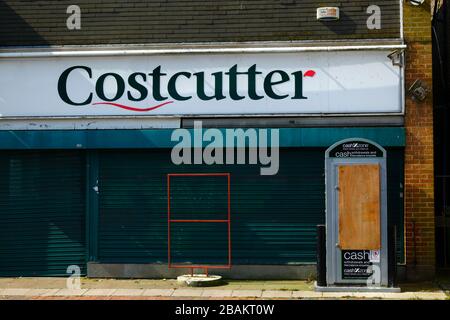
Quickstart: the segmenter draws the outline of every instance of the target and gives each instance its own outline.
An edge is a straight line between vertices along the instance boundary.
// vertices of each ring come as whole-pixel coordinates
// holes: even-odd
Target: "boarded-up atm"
[[[374,142],[359,138],[354,138],[337,142],[326,151],[325,167],[326,185],[326,274],[327,286],[352,285],[364,285],[376,287],[388,287],[388,239],[387,216],[386,167],[386,150]]]

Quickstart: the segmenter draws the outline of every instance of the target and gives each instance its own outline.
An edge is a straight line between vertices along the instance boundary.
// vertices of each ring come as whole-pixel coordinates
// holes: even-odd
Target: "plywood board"
[[[377,164],[365,164],[361,165],[342,165],[338,166],[338,186],[339,234],[339,246],[341,250],[376,250],[381,248],[380,223],[380,166]]]

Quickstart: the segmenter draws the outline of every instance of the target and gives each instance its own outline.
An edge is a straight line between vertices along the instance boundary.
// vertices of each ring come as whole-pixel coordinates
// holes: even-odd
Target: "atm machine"
[[[316,287],[316,291],[371,291],[398,292],[399,288],[388,288],[388,242],[386,150],[375,142],[360,138],[353,138],[340,141],[328,148],[325,155],[326,203],[326,287]]]

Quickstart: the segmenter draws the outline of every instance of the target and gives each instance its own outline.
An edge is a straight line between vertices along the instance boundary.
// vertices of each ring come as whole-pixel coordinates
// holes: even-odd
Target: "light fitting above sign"
[[[340,17],[339,11],[339,7],[321,7],[316,9],[317,12],[316,17],[317,15],[317,20],[326,21],[340,20],[339,19],[339,15]]]
[[[392,65],[385,51],[353,51],[349,52],[328,52],[257,54],[193,54],[150,56],[41,58],[0,59],[0,117],[72,117],[142,115],[150,116],[231,115],[311,115],[402,113],[401,67]]]

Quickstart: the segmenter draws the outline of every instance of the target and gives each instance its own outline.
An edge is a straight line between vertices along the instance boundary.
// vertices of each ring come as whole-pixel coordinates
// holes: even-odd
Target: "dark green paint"
[[[80,106],[88,104],[92,102],[92,99],[93,95],[91,92],[88,96],[83,102],[76,102],[72,101],[68,95],[67,90],[67,80],[69,75],[73,70],[77,69],[81,69],[87,72],[89,78],[92,78],[92,69],[84,66],[74,66],[65,70],[60,76],[58,80],[58,93],[61,99],[66,103],[75,106]]]
[[[170,159],[170,130],[34,131],[1,131],[0,136],[12,138],[14,142],[0,139],[0,147],[10,146],[42,149],[63,147],[71,148],[79,143],[90,151],[29,151],[1,151],[0,156],[0,276],[64,275],[68,264],[79,264],[84,268],[86,258],[90,261],[124,263],[167,263],[167,195],[166,174],[180,172],[231,172],[232,239],[234,264],[293,264],[315,262],[315,249],[316,225],[324,222],[324,153],[326,148],[338,140],[350,137],[361,137],[374,140],[387,148],[388,190],[388,209],[389,225],[396,224],[398,228],[398,260],[403,263],[403,199],[399,196],[403,192],[404,134],[404,128],[303,128],[299,129],[279,129],[282,147],[279,174],[274,176],[261,176],[257,165],[206,166],[202,165],[174,166]],[[222,225],[179,225],[173,228],[173,262],[226,263],[226,239]],[[219,180],[191,181],[185,180],[172,185],[174,217],[225,217],[225,183]],[[100,195],[94,190],[98,178]],[[147,149],[132,149],[140,146]]]
[[[105,73],[100,76],[96,82],[96,93],[99,98],[104,101],[108,101],[110,102],[115,101],[120,98],[124,94],[125,88],[125,83],[121,76],[119,74],[115,73]],[[111,77],[115,79],[116,85],[117,87],[115,96],[111,97],[107,97],[105,94],[104,90],[105,84],[104,86],[105,80],[109,77]]]
[[[86,271],[85,266],[85,211],[84,190],[85,186],[84,175],[84,155],[76,151],[31,152],[15,151],[0,153],[0,276],[67,276],[66,270],[69,265],[80,265],[83,275]]]
[[[223,73],[221,72],[216,72],[211,74],[214,78],[214,90],[215,92],[213,96],[208,96],[205,91],[205,73],[203,72],[198,72],[193,74],[193,75],[197,77],[196,86],[197,94],[199,99],[206,101],[215,99],[218,100],[222,100],[226,98],[223,93]]]
[[[183,96],[179,94],[177,89],[176,87],[176,83],[179,77],[182,76],[186,78],[190,78],[191,77],[191,73],[187,72],[178,72],[173,75],[169,80],[168,85],[168,92],[171,97],[176,100],[180,101],[184,101],[188,100],[192,98],[192,96]]]
[[[127,96],[130,101],[140,101],[144,100],[147,96],[148,95],[148,91],[147,87],[143,84],[139,83],[136,78],[139,76],[141,77],[144,84],[147,80],[146,74],[141,72],[137,72],[132,74],[128,77],[128,81],[129,85],[137,91],[138,91],[140,95],[139,98],[134,97],[130,91],[127,92]]]
[[[149,73],[149,77],[153,77],[152,85],[152,89],[153,97],[156,101],[163,101],[168,99],[168,97],[166,97],[162,96],[161,91],[161,77],[166,76],[167,74],[161,72],[161,66],[159,66],[154,69],[152,73]]]
[[[266,92],[267,96],[273,99],[278,100],[286,98],[289,96],[288,94],[282,95],[275,93],[274,88],[276,85],[284,83],[289,81],[289,75],[285,72],[281,70],[275,70],[273,71],[272,71],[265,77],[264,82],[264,91]],[[273,78],[277,73],[280,76],[281,80],[274,80]],[[299,84],[296,84],[296,88],[297,86]]]
[[[125,153],[114,151],[101,151],[99,157],[100,205],[99,252],[98,262],[106,263],[167,263],[167,192],[166,173],[213,172],[231,172],[231,200],[233,264],[298,264],[315,262],[316,238],[316,225],[325,223],[324,148],[306,148],[302,149],[282,149],[280,157],[280,172],[274,176],[259,176],[259,166],[250,165],[176,166],[170,163],[170,152],[163,150],[136,150]],[[226,182],[223,177],[211,178],[183,178],[175,177],[171,179],[172,213],[174,219],[223,219],[226,212]],[[176,224],[172,230],[172,260],[177,263],[207,263],[222,264],[226,262],[226,233],[223,225],[213,224],[196,224],[190,225]],[[388,148],[388,207],[389,221],[399,226],[399,257],[403,256],[403,200],[400,196],[400,185],[403,180],[403,150],[399,148]]]
[[[98,186],[98,151],[91,151],[87,153],[86,170],[86,219],[86,234],[88,246],[86,252],[88,257],[88,261],[96,261],[98,254],[98,203],[99,199],[97,190]]]
[[[148,130],[37,130],[15,131],[0,131],[0,149],[105,149],[118,148],[122,149],[151,148],[171,148],[176,145],[178,141],[171,141],[171,134],[174,129],[150,129]],[[342,139],[358,137],[372,140],[386,147],[405,147],[405,130],[401,127],[354,127],[350,128],[280,128],[280,147],[328,147]],[[191,133],[193,138],[193,129],[188,129]],[[223,132],[227,129],[218,129]],[[210,142],[204,142],[204,146]],[[268,142],[270,147],[270,139]]]

